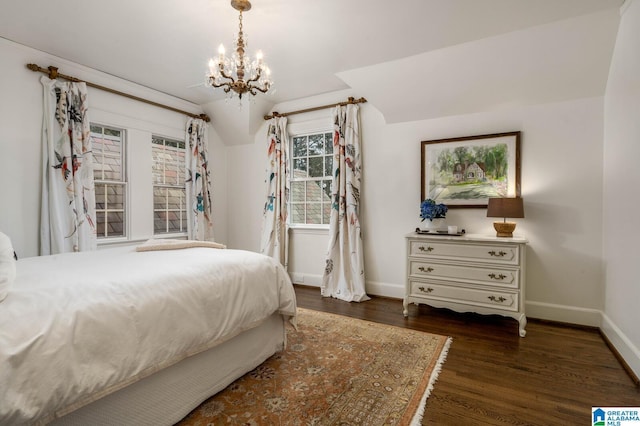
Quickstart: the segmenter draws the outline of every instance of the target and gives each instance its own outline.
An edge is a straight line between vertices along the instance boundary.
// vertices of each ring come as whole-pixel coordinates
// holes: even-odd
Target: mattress
[[[285,270],[271,258],[253,252],[204,248],[143,252],[136,252],[131,246],[113,249],[21,259],[17,263],[16,279],[0,310],[0,419],[0,424],[44,424],[128,386],[184,359],[221,344],[261,324],[274,313],[295,318],[295,293]]]

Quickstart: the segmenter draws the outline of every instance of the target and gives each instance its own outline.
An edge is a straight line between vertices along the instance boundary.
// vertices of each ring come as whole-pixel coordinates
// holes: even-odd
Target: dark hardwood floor
[[[596,329],[566,326],[542,321],[529,320],[526,338],[519,338],[517,321],[508,318],[455,313],[449,310],[432,308],[424,305],[410,305],[409,318],[403,318],[401,300],[376,297],[364,303],[349,303],[334,299],[321,297],[317,287],[296,286],[298,306],[452,337],[453,341],[437,382],[427,402],[423,425],[591,425],[591,406],[640,406],[640,390],[623,368]]]

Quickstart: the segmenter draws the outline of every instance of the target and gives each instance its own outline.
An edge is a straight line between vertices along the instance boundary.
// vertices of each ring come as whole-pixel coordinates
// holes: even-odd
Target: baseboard
[[[602,323],[600,327],[601,334],[609,346],[636,384],[640,386],[640,349],[633,344],[629,339],[606,314],[602,313]]]
[[[396,284],[380,282],[370,281],[366,281],[366,288],[367,294],[372,295],[390,298],[399,299],[404,299],[405,294],[405,289],[404,285],[400,286]]]
[[[291,280],[294,284],[300,284],[306,286],[317,287],[321,287],[322,281],[322,275],[312,274],[293,272],[289,272]]]
[[[404,286],[400,286],[396,284],[380,282],[368,281],[366,283],[366,292],[370,295],[400,299],[404,299]],[[306,273],[290,272],[289,274],[293,283],[311,287],[321,287],[322,283],[322,275],[310,274]]]
[[[602,312],[596,309],[582,308],[573,306],[553,304],[540,302],[527,301],[525,304],[525,310],[527,318],[534,318],[559,322],[595,327],[600,327],[602,322]]]

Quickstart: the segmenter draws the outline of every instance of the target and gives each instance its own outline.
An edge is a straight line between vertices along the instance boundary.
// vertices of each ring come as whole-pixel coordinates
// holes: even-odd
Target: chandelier
[[[258,92],[267,93],[273,84],[270,78],[270,70],[264,62],[261,50],[257,52],[255,60],[251,61],[245,54],[246,43],[244,38],[242,18],[244,12],[251,9],[251,3],[247,0],[231,0],[231,6],[239,12],[239,30],[236,41],[236,50],[230,58],[225,56],[225,48],[221,43],[218,50],[218,57],[209,60],[209,72],[206,77],[206,85],[216,88],[221,88],[232,97],[231,91],[236,92],[241,100],[245,92],[255,96]]]

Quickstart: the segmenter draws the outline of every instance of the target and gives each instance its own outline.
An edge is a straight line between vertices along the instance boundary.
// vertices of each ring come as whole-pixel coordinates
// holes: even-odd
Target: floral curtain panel
[[[41,230],[40,255],[45,255],[76,251],[94,250],[97,246],[94,179],[93,174],[93,161],[89,121],[87,115],[88,108],[86,83],[60,82],[42,76],[41,81],[44,89],[42,141],[43,145],[42,164],[42,180]]]
[[[289,141],[287,131],[287,117],[274,117],[269,123],[267,133],[267,155],[268,161],[266,181],[267,194],[263,212],[263,220],[260,252],[272,257],[280,262],[286,269],[288,265],[288,227],[287,218],[290,189],[289,184]]]
[[[190,118],[187,123],[186,130],[187,147],[189,151],[186,154],[186,166],[187,218],[188,238],[201,241],[214,240],[211,194],[212,189],[207,149],[206,122],[201,119]]]
[[[365,290],[364,262],[362,237],[359,219],[360,209],[360,189],[362,168],[359,126],[359,106],[354,104],[343,106],[337,106],[333,113],[334,128],[333,135],[333,146],[334,158],[333,165],[332,204],[330,222],[330,239],[321,291],[324,297],[334,297],[342,300],[359,302],[369,300]]]

